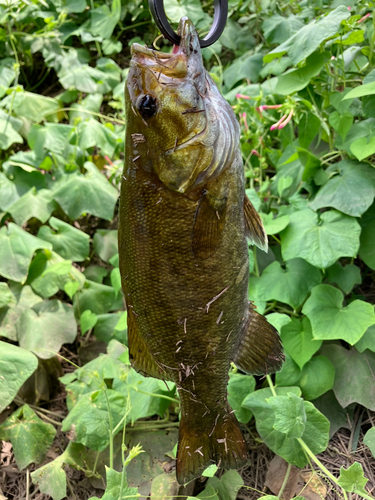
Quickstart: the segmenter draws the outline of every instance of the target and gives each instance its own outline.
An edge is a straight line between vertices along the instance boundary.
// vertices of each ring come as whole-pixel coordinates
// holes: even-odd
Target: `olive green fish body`
[[[188,19],[182,19],[180,24],[181,46],[171,55],[157,55],[148,49],[135,47],[126,90],[127,118],[126,156],[121,190],[119,236],[120,269],[128,312],[128,330],[130,357],[135,369],[147,375],[175,382],[181,399],[181,420],[177,467],[177,478],[182,484],[199,475],[206,466],[215,461],[225,468],[239,467],[246,462],[246,447],[237,422],[227,402],[227,386],[230,363],[234,362],[245,372],[258,373],[278,369],[281,359],[281,346],[276,332],[248,303],[249,262],[246,233],[260,243],[265,237],[259,217],[245,196],[242,160],[239,148],[239,128],[231,108],[221,96],[202,65],[196,32]]]

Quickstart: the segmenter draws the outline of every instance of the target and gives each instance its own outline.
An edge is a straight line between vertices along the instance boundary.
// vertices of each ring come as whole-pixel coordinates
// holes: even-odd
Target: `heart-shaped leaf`
[[[314,338],[322,340],[328,340],[341,339],[353,345],[360,339],[368,328],[375,323],[374,306],[361,300],[355,300],[345,307],[343,305],[343,301],[344,297],[341,291],[329,285],[318,285],[312,290],[311,295],[303,307],[302,311],[310,320],[312,327],[312,333]]]
[[[262,301],[275,300],[288,304],[295,309],[302,304],[310,290],[316,285],[321,282],[321,277],[320,272],[316,267],[312,266],[302,259],[293,259],[286,262],[285,270],[282,268],[279,262],[275,261],[266,268],[260,276],[259,280],[250,282],[250,293],[254,293],[258,299]]]
[[[304,317],[301,321],[293,317],[289,323],[282,327],[281,332],[281,336],[283,343],[285,349],[301,370],[304,366],[321,347],[322,341],[314,339],[312,335],[311,325],[308,318]]]
[[[350,149],[354,156],[360,161],[361,161],[369,156],[373,155],[375,152],[375,137],[369,137],[369,141],[367,137],[363,137],[358,139],[351,143]]]
[[[329,116],[329,122],[335,131],[339,134],[343,141],[345,141],[346,136],[350,129],[353,123],[354,119],[353,115],[347,111],[341,114],[338,113],[338,111],[333,111]]]
[[[323,268],[329,267],[339,258],[343,256],[357,257],[359,245],[359,237],[361,229],[357,221],[353,218],[332,210],[323,213],[320,217],[311,210],[308,209],[293,213],[290,217],[290,222],[288,226],[281,234],[282,250],[283,258],[287,260],[300,257],[316,267]]]

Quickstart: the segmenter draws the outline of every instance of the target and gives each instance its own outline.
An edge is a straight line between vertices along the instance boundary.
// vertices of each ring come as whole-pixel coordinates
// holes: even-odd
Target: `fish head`
[[[179,23],[178,33],[181,38],[180,44],[174,46],[171,53],[165,53],[146,48],[139,44],[132,44],[132,58],[126,88],[128,131],[144,135],[148,161],[159,179],[170,189],[184,194],[202,186],[213,173],[217,174],[218,154],[216,146],[220,133],[220,123],[227,119],[221,115],[220,105],[214,100],[219,98],[223,101],[222,106],[234,116],[229,106],[219,93],[203,65],[198,35],[193,23],[184,16]],[[224,149],[228,144],[220,144]],[[223,155],[228,155],[228,147]],[[236,131],[238,126],[234,119]]]

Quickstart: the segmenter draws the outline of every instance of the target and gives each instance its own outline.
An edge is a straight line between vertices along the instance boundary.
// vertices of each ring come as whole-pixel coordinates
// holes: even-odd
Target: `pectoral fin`
[[[262,220],[247,196],[245,194],[244,201],[244,207],[243,207],[245,222],[245,229],[247,238],[249,239],[251,244],[254,244],[262,250],[266,252],[268,251],[268,239],[263,226]]]
[[[208,193],[205,193],[200,200],[195,216],[192,239],[192,249],[195,256],[201,258],[207,258],[213,255],[220,244],[222,240],[225,218],[227,198],[217,199],[210,197]]]
[[[128,331],[129,353],[130,362],[135,370],[143,375],[163,380],[171,380],[161,366],[158,365],[140,334],[135,315],[128,308]]]
[[[284,360],[282,345],[279,335],[276,329],[269,323],[265,317],[256,312],[254,307],[250,302],[249,319],[234,362],[238,368],[246,373],[260,375],[274,373],[280,369]]]

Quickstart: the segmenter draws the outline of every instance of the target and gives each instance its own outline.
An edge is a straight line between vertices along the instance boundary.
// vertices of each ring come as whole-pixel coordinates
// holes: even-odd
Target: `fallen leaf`
[[[280,457],[276,455],[270,463],[266,476],[265,485],[277,496],[282,485],[287,471],[288,463]],[[301,485],[302,481],[300,469],[293,465],[292,465],[287,483],[282,496],[284,500],[290,500],[300,492],[302,488]]]

